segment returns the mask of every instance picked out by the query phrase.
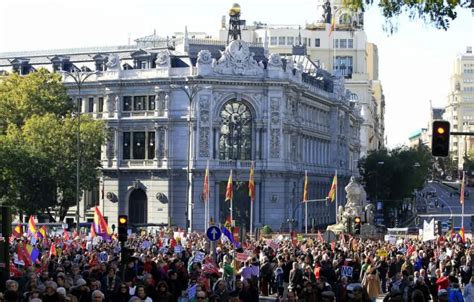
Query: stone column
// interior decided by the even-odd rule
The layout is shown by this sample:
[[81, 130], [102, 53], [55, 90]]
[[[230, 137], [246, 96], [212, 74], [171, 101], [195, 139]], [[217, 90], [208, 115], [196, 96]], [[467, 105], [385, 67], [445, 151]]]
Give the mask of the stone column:
[[115, 166], [118, 166], [119, 164], [119, 160], [118, 153], [120, 148], [119, 145], [119, 132], [117, 128], [113, 128], [114, 134], [114, 146], [113, 161]]
[[155, 149], [153, 161], [158, 162], [159, 156], [160, 156], [159, 151], [159, 146], [161, 142], [160, 133], [160, 131], [161, 127], [157, 124], [159, 123], [155, 123], [154, 125], [155, 133]]

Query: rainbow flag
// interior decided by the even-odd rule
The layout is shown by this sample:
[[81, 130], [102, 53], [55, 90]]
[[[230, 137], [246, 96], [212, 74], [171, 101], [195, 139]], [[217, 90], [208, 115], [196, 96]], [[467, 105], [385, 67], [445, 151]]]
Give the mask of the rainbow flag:
[[112, 233], [109, 228], [107, 223], [104, 218], [98, 207], [95, 207], [94, 217], [93, 226], [97, 235], [102, 237], [105, 239], [110, 239]]
[[31, 215], [29, 219], [28, 226], [28, 233], [36, 237], [37, 235], [38, 229], [34, 220], [33, 216]]

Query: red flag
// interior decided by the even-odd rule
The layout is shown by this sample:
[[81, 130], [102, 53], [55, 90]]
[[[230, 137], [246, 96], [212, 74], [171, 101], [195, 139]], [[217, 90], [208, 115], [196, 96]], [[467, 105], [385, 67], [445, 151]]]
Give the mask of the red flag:
[[17, 246], [17, 250], [18, 260], [23, 261], [25, 265], [25, 267], [31, 266], [32, 265], [31, 258], [29, 255], [28, 250], [27, 252], [26, 247], [24, 244], [20, 244], [18, 245]]
[[77, 236], [78, 238], [78, 235], [77, 230], [74, 230], [73, 234], [73, 238], [74, 240]]
[[63, 229], [63, 236], [65, 241], [66, 241], [70, 240], [70, 236], [68, 231], [65, 229]]
[[23, 234], [22, 228], [21, 224], [17, 224], [14, 229], [13, 228], [12, 235], [16, 238], [18, 238], [22, 236]]
[[18, 278], [22, 277], [22, 274], [18, 269], [13, 262], [10, 262], [10, 277]]
[[50, 248], [49, 257], [53, 256], [51, 255], [57, 256], [57, 253], [55, 243], [52, 243]]
[[411, 255], [415, 250], [415, 249], [414, 245], [409, 245], [407, 249], [407, 256], [410, 257]]
[[465, 242], [465, 234], [464, 227], [461, 227], [460, 232], [459, 230], [459, 234], [461, 238], [463, 243]]

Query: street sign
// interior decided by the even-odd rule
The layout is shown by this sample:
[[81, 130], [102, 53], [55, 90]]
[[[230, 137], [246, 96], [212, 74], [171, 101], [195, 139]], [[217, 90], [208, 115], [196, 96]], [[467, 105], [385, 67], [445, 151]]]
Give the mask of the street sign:
[[219, 240], [222, 234], [221, 230], [216, 226], [211, 226], [207, 229], [206, 234], [210, 241], [215, 241]]

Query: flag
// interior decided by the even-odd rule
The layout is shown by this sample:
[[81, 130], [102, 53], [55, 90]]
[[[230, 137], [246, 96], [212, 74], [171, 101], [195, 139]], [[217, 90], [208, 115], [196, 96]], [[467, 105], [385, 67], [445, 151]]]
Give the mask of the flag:
[[72, 238], [75, 239], [79, 236], [77, 230], [74, 230]]
[[31, 266], [31, 259], [29, 254], [27, 250], [26, 251], [26, 246], [23, 244], [18, 244], [17, 247], [17, 252], [18, 260], [23, 262], [24, 263], [26, 267]]
[[250, 169], [249, 178], [248, 188], [249, 192], [249, 196], [252, 203], [255, 199], [255, 191], [254, 174], [254, 165], [253, 161], [252, 161]]
[[111, 237], [111, 233], [107, 224], [107, 223], [104, 218], [98, 207], [95, 207], [94, 217], [94, 221], [93, 224], [97, 235], [102, 237], [105, 239], [110, 239]]
[[63, 236], [65, 241], [66, 241], [70, 240], [70, 236], [68, 231], [65, 229], [63, 229]]
[[38, 231], [36, 224], [32, 215], [31, 215], [29, 219], [28, 226], [28, 233], [34, 236], [36, 236], [36, 235]]
[[49, 253], [49, 255], [50, 259], [52, 255], [57, 256], [57, 254], [56, 247], [54, 242], [52, 242]]
[[307, 171], [305, 171], [304, 187], [303, 198], [303, 202], [307, 202], [308, 200], [308, 180]]
[[97, 235], [95, 229], [94, 224], [91, 224], [91, 229], [90, 234], [91, 238], [95, 238]]
[[207, 165], [205, 172], [204, 183], [203, 192], [202, 194], [204, 203], [209, 201], [209, 166]]
[[235, 242], [234, 238], [231, 232], [224, 226], [222, 226], [221, 229], [223, 236], [224, 234], [233, 245]]
[[462, 205], [464, 204], [465, 192], [465, 173], [463, 170], [463, 175], [462, 180], [460, 194], [460, 204]]
[[331, 187], [327, 198], [331, 200], [332, 203], [335, 199], [335, 196], [337, 188], [337, 174], [335, 174], [333, 179]]
[[461, 238], [463, 243], [465, 242], [465, 236], [464, 227], [461, 227], [460, 231], [459, 229], [459, 234]]
[[44, 239], [45, 238], [47, 237], [47, 230], [46, 226], [43, 225], [39, 230], [38, 232], [38, 236]]
[[406, 252], [407, 256], [410, 257], [413, 253], [415, 250], [415, 246], [413, 245], [409, 245]]
[[232, 225], [232, 223], [230, 215], [226, 218], [226, 220], [224, 224], [224, 225], [226, 228], [230, 228]]
[[332, 32], [336, 30], [336, 22], [335, 15], [332, 16], [332, 17], [330, 29], [329, 34], [330, 37], [332, 33]]
[[231, 201], [233, 198], [233, 193], [232, 176], [232, 171], [231, 169], [230, 174], [228, 180], [227, 186], [226, 189], [225, 201]]
[[38, 260], [40, 253], [40, 251], [36, 248], [32, 248], [30, 255], [31, 260], [33, 264]]
[[18, 238], [22, 236], [23, 234], [22, 228], [21, 224], [17, 224], [14, 229], [13, 228], [12, 235], [16, 238]]

